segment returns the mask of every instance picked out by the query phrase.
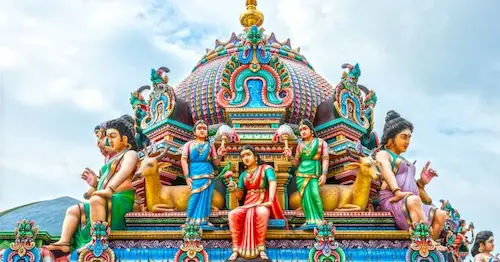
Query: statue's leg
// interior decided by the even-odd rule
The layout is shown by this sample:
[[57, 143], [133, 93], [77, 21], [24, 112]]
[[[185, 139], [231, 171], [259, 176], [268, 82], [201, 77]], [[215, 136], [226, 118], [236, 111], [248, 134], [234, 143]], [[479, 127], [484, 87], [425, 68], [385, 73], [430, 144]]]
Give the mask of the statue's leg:
[[106, 209], [105, 205], [106, 203], [106, 199], [100, 196], [93, 195], [89, 200], [90, 206], [90, 217], [91, 223], [95, 223], [97, 221], [106, 221]]
[[269, 207], [259, 206], [256, 209], [255, 223], [256, 227], [255, 229], [256, 235], [256, 246], [259, 252], [259, 256], [264, 260], [269, 258], [268, 257], [265, 251], [265, 245], [267, 229], [269, 221], [270, 211]]
[[420, 198], [417, 196], [412, 195], [408, 197], [407, 198], [407, 202], [408, 210], [410, 214], [411, 220], [418, 223], [425, 221], [425, 216], [423, 210], [422, 202]]
[[432, 230], [433, 228], [432, 237], [434, 239], [438, 239], [443, 229], [444, 224], [448, 216], [445, 211], [441, 210], [436, 210], [432, 223]]
[[246, 215], [247, 209], [241, 208], [236, 208], [231, 211], [230, 211], [228, 215], [229, 229], [230, 229], [233, 246], [233, 249], [238, 248], [242, 238], [244, 233]]
[[77, 228], [80, 218], [80, 210], [78, 205], [73, 205], [67, 209], [65, 217], [63, 221], [61, 236], [59, 240], [51, 245], [45, 247], [49, 250], [58, 250], [64, 253], [70, 253], [70, 241]]
[[256, 241], [256, 246], [263, 245], [265, 245], [266, 235], [268, 225], [269, 221], [270, 211], [268, 207], [261, 206], [257, 206], [259, 207], [256, 207], [256, 217], [255, 215], [256, 223], [256, 228], [255, 230], [257, 234]]

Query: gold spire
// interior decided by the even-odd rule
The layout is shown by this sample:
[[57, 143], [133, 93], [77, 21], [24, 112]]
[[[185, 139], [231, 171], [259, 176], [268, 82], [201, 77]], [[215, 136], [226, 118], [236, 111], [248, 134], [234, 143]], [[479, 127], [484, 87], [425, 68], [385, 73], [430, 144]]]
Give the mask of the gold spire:
[[264, 17], [261, 11], [256, 8], [257, 4], [257, 0], [246, 0], [246, 11], [243, 12], [240, 16], [240, 24], [246, 28], [252, 27], [251, 26], [255, 25], [259, 27], [263, 24], [264, 18]]

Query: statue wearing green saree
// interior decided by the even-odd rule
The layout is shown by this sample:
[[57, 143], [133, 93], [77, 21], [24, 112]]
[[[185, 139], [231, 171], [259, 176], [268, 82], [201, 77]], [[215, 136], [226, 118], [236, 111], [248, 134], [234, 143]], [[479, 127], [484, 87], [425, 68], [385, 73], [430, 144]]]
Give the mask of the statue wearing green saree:
[[328, 148], [326, 142], [319, 138], [315, 137], [314, 129], [309, 121], [304, 120], [299, 127], [300, 134], [303, 140], [297, 147], [294, 164], [299, 166], [296, 173], [296, 179], [297, 189], [300, 195], [302, 208], [306, 221], [305, 226], [312, 226], [321, 224], [323, 220], [323, 207], [319, 189], [326, 181], [326, 174], [328, 170]]

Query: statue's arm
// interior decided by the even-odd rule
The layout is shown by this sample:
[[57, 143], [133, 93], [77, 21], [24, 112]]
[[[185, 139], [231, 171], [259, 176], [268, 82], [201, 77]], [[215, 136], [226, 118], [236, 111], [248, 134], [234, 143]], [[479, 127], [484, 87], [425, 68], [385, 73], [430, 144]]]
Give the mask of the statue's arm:
[[376, 156], [376, 160], [380, 162], [380, 169], [381, 175], [384, 180], [388, 185], [390, 190], [392, 191], [398, 188], [400, 188], [399, 187], [396, 180], [395, 175], [392, 171], [390, 161], [390, 156], [387, 152], [383, 151], [379, 151]]
[[219, 159], [219, 157], [216, 150], [214, 144], [210, 145], [210, 155], [212, 159], [212, 164], [213, 162], [214, 167], [218, 167], [220, 164], [222, 156]]
[[190, 142], [186, 142], [188, 143], [185, 143], [182, 149], [181, 161], [181, 165], [183, 172], [184, 179], [189, 177], [189, 166], [188, 162], [189, 152], [189, 147], [191, 143]]
[[322, 142], [322, 175], [325, 174], [325, 176], [328, 172], [329, 164], [329, 156], [328, 147], [327, 143], [323, 140], [321, 140]]
[[126, 152], [123, 158], [120, 169], [119, 170], [111, 179], [108, 183], [106, 187], [106, 188], [110, 188], [114, 191], [124, 182], [128, 179], [132, 178], [136, 169], [137, 164], [138, 160], [138, 156], [136, 151], [131, 150], [127, 152]]
[[242, 199], [245, 187], [244, 182], [245, 173], [243, 173], [239, 175], [238, 184], [234, 192], [235, 195], [238, 200], [240, 200]]
[[294, 159], [292, 161], [292, 165], [296, 167], [300, 164], [300, 150], [301, 144], [298, 144], [296, 147], [296, 151]]
[[268, 178], [268, 186], [269, 198], [268, 202], [272, 205], [276, 195], [276, 192], [277, 184], [274, 169], [271, 167], [267, 167], [267, 169], [265, 170], [267, 178]]

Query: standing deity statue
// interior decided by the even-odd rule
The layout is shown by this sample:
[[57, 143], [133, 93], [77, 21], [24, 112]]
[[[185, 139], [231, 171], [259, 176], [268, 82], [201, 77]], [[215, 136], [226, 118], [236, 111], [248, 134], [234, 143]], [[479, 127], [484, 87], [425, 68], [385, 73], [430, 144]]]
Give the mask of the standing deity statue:
[[494, 256], [490, 253], [494, 251], [494, 239], [492, 231], [480, 231], [477, 235], [470, 254], [474, 257], [474, 262], [500, 262], [499, 255]]
[[[282, 210], [276, 196], [276, 190], [277, 186], [276, 177], [274, 170], [270, 165], [262, 164], [253, 147], [249, 145], [244, 145], [239, 153], [246, 170], [239, 177], [238, 184], [232, 180], [228, 180], [228, 188], [231, 192], [235, 192], [238, 199], [242, 198], [246, 192], [243, 206], [239, 206], [229, 212], [228, 217], [232, 241], [232, 254], [228, 260], [233, 261], [240, 257], [247, 259], [252, 259], [258, 257], [264, 260], [268, 259], [265, 249], [266, 232], [270, 218], [285, 220], [285, 226], [287, 227], [286, 221]], [[226, 174], [227, 179], [233, 177], [233, 173], [229, 170]]]
[[[191, 193], [189, 198], [186, 217], [186, 223], [192, 223], [212, 227], [214, 226], [208, 220], [212, 205], [212, 201], [214, 170], [214, 166], [218, 166], [220, 163], [215, 147], [208, 141], [208, 126], [203, 120], [199, 120], [194, 125], [194, 139], [186, 143], [182, 150], [181, 164], [187, 184], [191, 189]], [[220, 150], [223, 156], [225, 151]]]
[[[427, 163], [423, 169], [419, 180], [415, 180], [415, 166], [407, 160], [401, 156], [408, 148], [413, 130], [413, 124], [400, 116], [399, 114], [392, 110], [387, 113], [384, 127], [382, 141], [382, 149], [376, 155], [383, 180], [380, 192], [380, 206], [381, 210], [391, 212], [395, 219], [397, 225], [400, 229], [407, 230], [415, 223], [428, 222], [432, 225], [432, 238], [436, 240], [442, 231], [445, 221], [448, 217], [446, 212], [442, 211], [431, 205], [423, 204], [421, 197], [419, 194], [419, 188], [423, 188], [430, 180], [435, 171], [429, 168], [430, 162]], [[445, 247], [437, 246], [440, 250]]]
[[[91, 236], [90, 231], [94, 224], [101, 221], [106, 221], [109, 226], [114, 230], [121, 230], [125, 229], [125, 222], [124, 217], [127, 212], [131, 212], [133, 208], [134, 196], [132, 185], [132, 178], [135, 171], [138, 160], [134, 129], [133, 120], [130, 116], [125, 115], [117, 119], [111, 120], [106, 123], [105, 129], [106, 139], [105, 143], [110, 145], [104, 151], [108, 159], [102, 167], [99, 176], [94, 173], [91, 169], [87, 168], [82, 172], [82, 177], [91, 187], [95, 188], [89, 196], [89, 202], [82, 203], [70, 207], [67, 211], [63, 223], [61, 235], [59, 241], [45, 247], [49, 250], [57, 257], [63, 256], [69, 254], [72, 249], [77, 249], [87, 245], [91, 240]], [[73, 239], [73, 245], [69, 244]]]
[[[323, 222], [323, 214], [324, 216], [323, 206], [320, 194], [320, 186], [324, 185], [326, 181], [326, 175], [328, 171], [329, 160], [328, 147], [327, 143], [323, 140], [317, 137], [313, 125], [308, 119], [300, 121], [299, 130], [302, 141], [297, 147], [295, 157], [293, 161], [293, 165], [298, 167], [296, 174], [296, 179], [297, 189], [301, 198], [301, 203], [306, 221], [303, 227], [304, 229], [313, 228], [319, 225]], [[285, 157], [290, 157], [291, 153], [290, 149], [284, 151]]]

